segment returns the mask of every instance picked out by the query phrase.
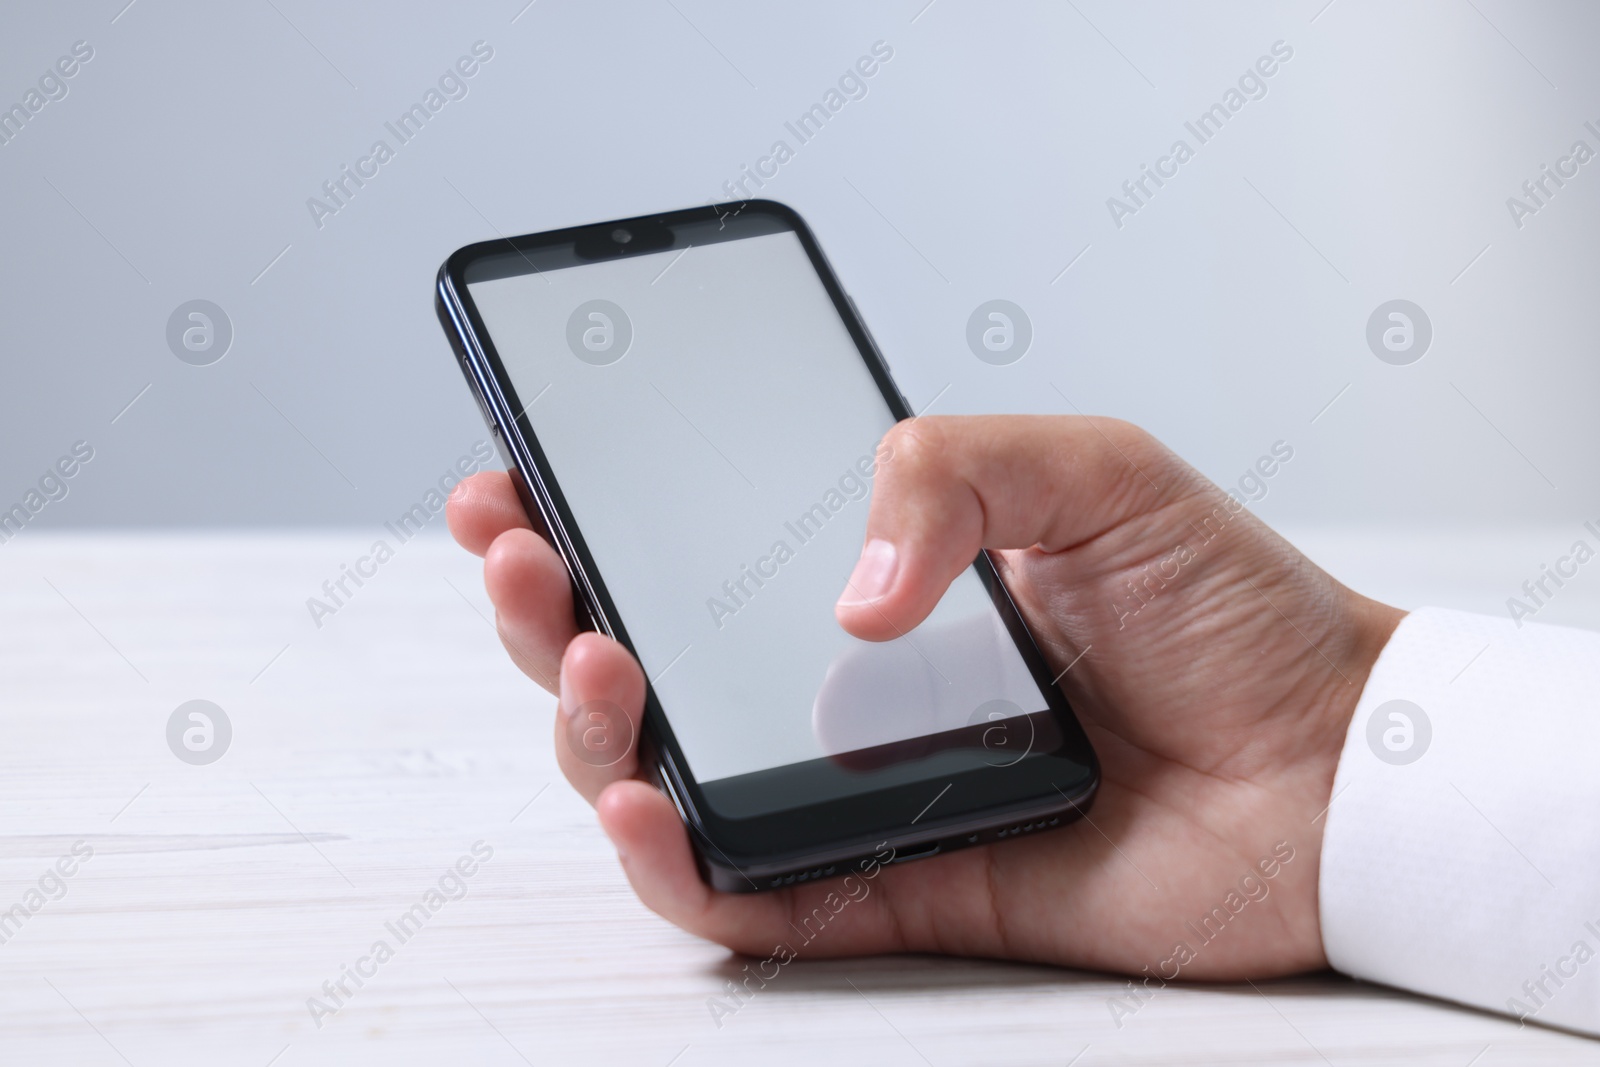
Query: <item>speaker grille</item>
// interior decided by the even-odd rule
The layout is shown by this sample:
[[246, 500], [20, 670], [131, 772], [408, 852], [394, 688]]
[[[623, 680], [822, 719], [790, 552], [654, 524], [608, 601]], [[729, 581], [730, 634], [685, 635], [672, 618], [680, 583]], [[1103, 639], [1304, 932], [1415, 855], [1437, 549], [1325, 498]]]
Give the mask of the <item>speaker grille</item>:
[[[924, 854], [931, 855], [984, 841], [995, 841], [1004, 840], [1059, 826], [1062, 820], [1057, 816], [1018, 824], [1004, 828], [950, 838], [924, 846], [926, 852], [919, 850], [907, 858], [919, 858]], [[768, 882], [768, 888], [779, 888], [831, 877], [842, 868], [838, 863], [771, 877]], [[850, 867], [848, 862], [843, 867]]]
[[1060, 821], [1059, 817], [1046, 818], [1003, 828], [995, 832], [996, 839], [1004, 839], [1010, 837], [1017, 836], [1059, 825]]
[[769, 881], [769, 887], [787, 886], [812, 880], [829, 877], [835, 874], [837, 868], [836, 864], [823, 867], [819, 867], [808, 870], [775, 877]]

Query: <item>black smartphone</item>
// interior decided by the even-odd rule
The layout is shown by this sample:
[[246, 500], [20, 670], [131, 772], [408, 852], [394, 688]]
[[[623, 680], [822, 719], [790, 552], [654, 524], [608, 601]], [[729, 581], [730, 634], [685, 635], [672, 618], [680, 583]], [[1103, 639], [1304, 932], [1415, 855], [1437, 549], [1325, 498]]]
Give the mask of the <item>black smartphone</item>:
[[[863, 642], [841, 630], [833, 610], [862, 546], [873, 478], [890, 457], [879, 448], [884, 432], [913, 413], [810, 231], [794, 211], [776, 202], [750, 200], [472, 244], [452, 254], [437, 275], [437, 312], [527, 508], [567, 563], [581, 619], [629, 648], [649, 678], [640, 755], [683, 816], [705, 880], [722, 891], [766, 890], [840, 874], [869, 857], [901, 861], [1048, 830], [1086, 811], [1100, 777], [1093, 751], [986, 555], [979, 555], [920, 626], [891, 642]], [[600, 756], [617, 743], [615, 725], [599, 714], [591, 734]]]

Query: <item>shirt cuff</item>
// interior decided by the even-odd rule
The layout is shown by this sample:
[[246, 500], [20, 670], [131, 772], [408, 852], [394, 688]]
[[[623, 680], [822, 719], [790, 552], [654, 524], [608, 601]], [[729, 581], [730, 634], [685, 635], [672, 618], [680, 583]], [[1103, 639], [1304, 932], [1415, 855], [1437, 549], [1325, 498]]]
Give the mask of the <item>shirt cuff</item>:
[[1436, 609], [1422, 609], [1403, 619], [1372, 671], [1356, 709], [1340, 759], [1326, 822], [1320, 869], [1320, 918], [1325, 951], [1332, 966], [1352, 976], [1552, 1025], [1600, 1034], [1600, 789], [1600, 634]]

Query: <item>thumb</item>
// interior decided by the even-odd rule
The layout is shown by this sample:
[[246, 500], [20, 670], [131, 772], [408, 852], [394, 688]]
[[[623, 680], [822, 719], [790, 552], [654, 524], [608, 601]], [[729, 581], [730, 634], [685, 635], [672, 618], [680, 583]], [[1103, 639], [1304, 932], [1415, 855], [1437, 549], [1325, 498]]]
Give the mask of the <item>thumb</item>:
[[1035, 546], [1046, 552], [1063, 551], [1090, 540], [1128, 520], [1199, 492], [1210, 484], [1144, 431], [1120, 420], [1079, 416], [932, 416], [900, 421], [883, 439], [862, 554], [836, 605], [837, 619], [848, 632], [868, 640], [888, 640], [903, 634], [925, 619], [953, 580], [985, 549], [1020, 549]]

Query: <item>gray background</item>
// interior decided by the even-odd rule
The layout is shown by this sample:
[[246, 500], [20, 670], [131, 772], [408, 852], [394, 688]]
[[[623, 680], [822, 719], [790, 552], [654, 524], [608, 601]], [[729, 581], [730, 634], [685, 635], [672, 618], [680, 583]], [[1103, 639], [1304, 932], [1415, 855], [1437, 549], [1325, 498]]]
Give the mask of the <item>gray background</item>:
[[[96, 55], [0, 154], [5, 233], [0, 508], [11, 505], [79, 438], [97, 455], [30, 527], [374, 524], [405, 511], [484, 431], [432, 314], [430, 285], [440, 260], [469, 241], [723, 199], [721, 184], [755, 161], [880, 38], [895, 55], [765, 189], [809, 219], [915, 405], [938, 411], [1084, 411], [1134, 419], [1226, 485], [1282, 438], [1296, 449], [1257, 511], [1284, 522], [1562, 522], [1595, 516], [1598, 159], [1518, 230], [1505, 198], [1600, 126], [1600, 5], [1475, 0], [1194, 4], [979, 4], [957, 0], [779, 5], [653, 0], [599, 5], [556, 0], [338, 7], [286, 0], [216, 4], [111, 0], [9, 8], [0, 37], [0, 104], [9, 105], [80, 38]], [[338, 215], [316, 228], [305, 201], [372, 142], [479, 38], [495, 57]], [[1115, 228], [1105, 201], [1156, 157], [1280, 38], [1295, 55], [1142, 211]], [[196, 297], [221, 304], [236, 329], [231, 352], [208, 368], [180, 363], [164, 342], [168, 314]], [[1363, 337], [1371, 310], [1394, 297], [1418, 302], [1434, 322], [1433, 348], [1411, 367], [1380, 363]], [[964, 342], [968, 314], [994, 297], [1021, 304], [1035, 326], [1031, 352], [1010, 367], [980, 362]]]

